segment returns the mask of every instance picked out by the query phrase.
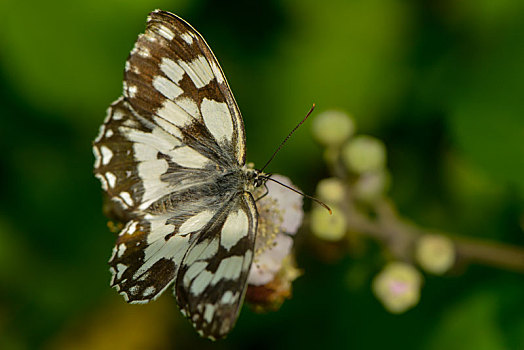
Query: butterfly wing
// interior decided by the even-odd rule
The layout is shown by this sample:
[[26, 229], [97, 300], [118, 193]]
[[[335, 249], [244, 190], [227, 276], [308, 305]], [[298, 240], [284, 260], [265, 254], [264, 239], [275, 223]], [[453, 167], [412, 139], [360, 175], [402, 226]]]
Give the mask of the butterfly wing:
[[[195, 326], [203, 335], [216, 338], [225, 335], [235, 322], [245, 289], [248, 269], [251, 264], [256, 226], [256, 210], [251, 195], [244, 192], [245, 177], [241, 168], [245, 162], [245, 140], [243, 122], [234, 99], [216, 59], [201, 36], [183, 20], [168, 12], [156, 11], [150, 14], [145, 34], [140, 35], [126, 63], [123, 97], [113, 103], [93, 147], [95, 158], [95, 173], [111, 200], [111, 209], [126, 225], [119, 235], [111, 259], [112, 284], [128, 302], [143, 303], [155, 298], [175, 280], [179, 307], [193, 319]], [[205, 271], [218, 276], [203, 287], [201, 293], [195, 293], [195, 285], [202, 281]], [[192, 260], [200, 266], [207, 260], [206, 267], [186, 282], [196, 272]], [[206, 241], [213, 242], [204, 256], [200, 251]], [[241, 272], [231, 275], [234, 264]], [[214, 255], [208, 250], [217, 245]]]
[[[190, 129], [192, 134], [200, 134], [195, 130], [191, 130], [194, 126], [205, 125], [207, 130], [216, 141], [222, 150], [219, 160], [232, 154], [240, 166], [245, 164], [245, 137], [242, 117], [223, 73], [214, 55], [200, 34], [182, 19], [171, 13], [157, 10], [149, 15], [145, 33], [140, 35], [126, 63], [124, 82], [124, 96], [133, 108], [141, 115], [149, 119], [154, 123], [167, 128], [176, 127], [183, 130]], [[208, 135], [200, 135], [206, 139]], [[194, 142], [199, 141], [198, 137]]]
[[[182, 258], [189, 248], [192, 237], [220, 212], [232, 197], [238, 196], [235, 186], [241, 179], [229, 177], [227, 181], [219, 181], [223, 174], [218, 171], [218, 160], [208, 153], [204, 155], [186, 144], [179, 138], [152, 124], [135, 112], [122, 97], [109, 108], [107, 118], [93, 147], [95, 155], [95, 176], [100, 179], [103, 188], [111, 200], [111, 211], [126, 224], [118, 237], [110, 262], [111, 270], [113, 274], [112, 283], [129, 302], [145, 302], [156, 297], [173, 281]], [[191, 227], [195, 232], [186, 232], [186, 227]]]
[[187, 316], [201, 335], [215, 339], [225, 337], [233, 327], [243, 302], [248, 273], [252, 262], [257, 219], [257, 213], [254, 200], [250, 194], [246, 192], [231, 201], [227, 209], [211, 226], [206, 233], [199, 236], [183, 259], [177, 278], [175, 289], [177, 300], [182, 312]]

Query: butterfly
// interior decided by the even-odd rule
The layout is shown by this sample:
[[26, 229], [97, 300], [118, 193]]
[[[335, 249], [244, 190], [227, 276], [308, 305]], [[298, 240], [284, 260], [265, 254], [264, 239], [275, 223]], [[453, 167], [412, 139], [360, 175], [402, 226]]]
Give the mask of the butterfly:
[[149, 15], [145, 32], [139, 36], [125, 64], [123, 95], [109, 107], [106, 118], [93, 145], [95, 159], [94, 172], [110, 200], [110, 212], [125, 224], [119, 234], [109, 264], [112, 275], [111, 284], [129, 303], [146, 303], [156, 298], [172, 284], [180, 311], [190, 320], [200, 335], [212, 339], [223, 338], [233, 328], [242, 305], [247, 286], [247, 279], [253, 259], [258, 216], [252, 192], [268, 180], [263, 173], [246, 166], [246, 144], [243, 120], [230, 88], [216, 58], [200, 34], [182, 19], [172, 13], [156, 10]]

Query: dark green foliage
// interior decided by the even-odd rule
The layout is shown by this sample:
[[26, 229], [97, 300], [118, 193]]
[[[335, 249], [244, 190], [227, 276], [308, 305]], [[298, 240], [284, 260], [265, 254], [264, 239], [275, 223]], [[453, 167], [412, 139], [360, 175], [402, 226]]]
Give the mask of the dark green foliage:
[[[280, 141], [315, 101], [318, 112], [335, 107], [353, 114], [361, 131], [381, 138], [387, 147], [392, 178], [392, 196], [403, 215], [422, 225], [471, 236], [480, 236], [524, 246], [524, 102], [522, 98], [524, 77], [524, 3], [517, 1], [408, 2], [387, 0], [272, 2], [251, 7], [236, 1], [220, 7], [220, 2], [196, 1], [127, 3], [120, 1], [68, 2], [7, 1], [1, 2], [0, 45], [0, 206], [0, 349], [89, 346], [95, 335], [118, 348], [125, 332], [101, 332], [107, 325], [104, 312], [123, 303], [109, 285], [108, 261], [114, 240], [102, 214], [102, 198], [99, 183], [92, 175], [91, 143], [110, 103], [119, 96], [125, 59], [150, 10], [158, 6], [182, 16], [204, 35], [220, 61], [242, 111], [246, 127], [249, 160], [262, 165]], [[306, 272], [294, 285], [295, 295], [278, 312], [258, 315], [245, 308], [230, 338], [213, 346], [220, 348], [304, 348], [496, 350], [524, 348], [523, 275], [476, 266], [449, 278], [426, 277], [419, 306], [401, 316], [388, 314], [370, 292], [370, 281], [378, 269], [375, 253], [355, 261], [347, 258], [334, 264], [321, 264], [304, 244], [299, 252], [299, 265]], [[299, 130], [267, 170], [287, 175], [305, 191], [312, 194], [317, 181], [327, 174], [321, 155], [306, 126]], [[212, 345], [197, 338], [188, 325], [170, 318], [148, 305], [138, 309], [153, 313], [153, 320], [170, 326], [159, 346]], [[349, 288], [346, 274], [357, 264], [364, 277], [360, 288]], [[159, 300], [176, 312], [174, 301]], [[74, 338], [75, 330], [85, 338]]]

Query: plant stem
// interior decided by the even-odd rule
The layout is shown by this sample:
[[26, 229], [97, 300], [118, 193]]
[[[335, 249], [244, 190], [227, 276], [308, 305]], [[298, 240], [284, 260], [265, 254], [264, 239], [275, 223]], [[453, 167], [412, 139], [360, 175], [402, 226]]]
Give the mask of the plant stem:
[[[377, 215], [373, 218], [359, 211], [350, 195], [349, 201], [344, 208], [348, 222], [349, 230], [359, 232], [379, 241], [399, 260], [412, 262], [416, 240], [424, 234], [434, 234], [436, 230], [425, 229], [412, 224], [399, 215], [390, 201], [386, 200], [379, 200], [373, 206], [372, 210]], [[452, 240], [455, 246], [457, 259], [456, 264], [467, 263], [475, 263], [524, 273], [524, 248], [488, 240], [457, 236], [448, 233], [440, 232]]]

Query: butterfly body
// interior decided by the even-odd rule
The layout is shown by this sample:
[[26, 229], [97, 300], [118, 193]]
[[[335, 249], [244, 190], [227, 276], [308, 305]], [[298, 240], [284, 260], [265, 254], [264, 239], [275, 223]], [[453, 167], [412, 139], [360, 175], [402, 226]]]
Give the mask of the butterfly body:
[[111, 201], [112, 210], [125, 224], [117, 239], [109, 264], [112, 275], [111, 285], [130, 303], [144, 303], [156, 298], [172, 284], [179, 307], [202, 336], [214, 339], [226, 336], [234, 325], [242, 304], [253, 256], [258, 215], [251, 192], [264, 182], [264, 174], [245, 166], [245, 138], [243, 122], [235, 101], [217, 60], [200, 34], [184, 21], [171, 13], [156, 10], [150, 14], [145, 33], [140, 35], [126, 63], [123, 93], [108, 109], [107, 117], [93, 146], [95, 157], [95, 174]]

